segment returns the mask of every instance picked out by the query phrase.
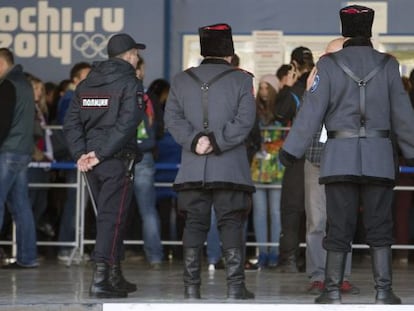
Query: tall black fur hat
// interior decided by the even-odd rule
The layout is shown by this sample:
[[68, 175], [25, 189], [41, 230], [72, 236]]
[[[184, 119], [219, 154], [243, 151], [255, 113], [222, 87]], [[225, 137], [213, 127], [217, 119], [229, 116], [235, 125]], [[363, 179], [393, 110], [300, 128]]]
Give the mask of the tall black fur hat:
[[219, 57], [232, 56], [234, 55], [234, 47], [232, 37], [232, 32], [231, 27], [227, 24], [221, 23], [223, 24], [217, 24], [201, 27], [199, 28], [199, 32], [201, 52], [200, 54], [205, 57], [208, 56], [215, 56]]
[[372, 35], [372, 26], [374, 18], [374, 11], [370, 8], [363, 6], [356, 5], [353, 5], [342, 8], [339, 12], [342, 26], [342, 36], [347, 37], [363, 37], [370, 38]]

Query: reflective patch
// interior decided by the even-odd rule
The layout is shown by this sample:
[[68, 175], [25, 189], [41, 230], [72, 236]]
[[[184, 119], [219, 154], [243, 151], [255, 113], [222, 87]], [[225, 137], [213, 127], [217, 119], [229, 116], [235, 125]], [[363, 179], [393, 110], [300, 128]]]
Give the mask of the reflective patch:
[[137, 99], [138, 108], [141, 110], [145, 110], [146, 109], [146, 105], [145, 102], [146, 104], [145, 96], [147, 96], [147, 95], [140, 91], [139, 91], [136, 93]]
[[315, 77], [311, 87], [310, 90], [311, 93], [315, 92], [319, 85], [320, 80], [320, 76], [317, 74]]
[[109, 105], [109, 97], [105, 98], [82, 98], [82, 108], [107, 108]]

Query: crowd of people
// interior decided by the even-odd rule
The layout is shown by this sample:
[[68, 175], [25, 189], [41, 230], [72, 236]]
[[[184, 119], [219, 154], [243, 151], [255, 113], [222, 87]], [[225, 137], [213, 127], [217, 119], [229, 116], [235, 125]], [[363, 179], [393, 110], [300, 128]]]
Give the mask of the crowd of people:
[[[272, 269], [280, 273], [306, 272], [309, 278], [309, 293], [317, 296], [315, 303], [341, 303], [341, 294], [359, 294], [359, 288], [351, 283], [352, 247], [359, 218], [363, 220], [365, 235], [362, 241], [370, 246], [376, 292], [376, 303], [397, 304], [402, 302], [392, 291], [391, 245], [410, 243], [410, 211], [412, 203], [412, 192], [393, 192], [393, 185], [414, 185], [414, 179], [408, 174], [395, 175], [396, 165], [414, 165], [413, 121], [414, 71], [410, 77], [400, 77], [397, 60], [373, 49], [370, 38], [374, 13], [371, 9], [360, 6], [350, 6], [340, 10], [343, 36], [329, 43], [325, 53], [316, 64], [311, 49], [300, 46], [291, 51], [290, 63], [269, 70], [269, 74], [259, 77], [257, 94], [252, 93], [254, 76], [240, 68], [239, 59], [234, 50], [231, 27], [225, 23], [199, 27], [202, 63], [180, 73], [171, 80], [157, 79], [144, 88], [145, 64], [140, 52], [146, 47], [126, 34], [116, 34], [108, 42], [108, 60], [91, 64], [84, 62], [73, 65], [69, 78], [57, 84], [43, 81], [14, 63], [13, 52], [0, 47], [0, 96], [4, 102], [0, 116], [0, 224], [5, 225], [5, 205], [17, 229], [17, 257], [15, 262], [2, 268], [35, 268], [39, 265], [36, 241], [38, 236], [63, 242], [75, 240], [76, 230], [76, 193], [74, 189], [58, 190], [28, 187], [29, 183], [76, 182], [76, 170], [58, 171], [28, 167], [29, 162], [75, 161], [90, 189], [90, 199], [95, 207], [96, 243], [90, 255], [95, 267], [89, 296], [103, 298], [121, 298], [136, 290], [136, 285], [127, 281], [123, 276], [121, 264], [125, 251], [122, 243], [128, 232], [130, 206], [137, 206], [140, 228], [145, 257], [152, 269], [160, 269], [166, 257], [162, 243], [163, 233], [155, 183], [157, 176], [156, 163], [163, 160], [161, 155], [177, 150], [181, 161], [176, 178], [171, 180], [179, 216], [182, 220], [184, 298], [201, 299], [201, 264], [206, 254], [209, 270], [226, 269], [227, 297], [231, 299], [253, 299], [254, 295], [245, 284], [245, 269], [261, 270]], [[257, 246], [253, 262], [247, 254], [246, 244], [249, 219]], [[60, 246], [56, 255], [59, 260], [68, 261], [74, 248]], [[408, 263], [408, 251], [398, 251], [397, 258], [400, 263]], [[372, 97], [383, 109], [370, 107]], [[62, 125], [64, 130], [51, 130], [49, 125]], [[175, 146], [168, 150], [161, 149], [172, 142]], [[7, 238], [8, 228], [4, 225], [2, 235]], [[306, 251], [298, 246], [306, 241]], [[393, 219], [399, 224], [394, 230]]]

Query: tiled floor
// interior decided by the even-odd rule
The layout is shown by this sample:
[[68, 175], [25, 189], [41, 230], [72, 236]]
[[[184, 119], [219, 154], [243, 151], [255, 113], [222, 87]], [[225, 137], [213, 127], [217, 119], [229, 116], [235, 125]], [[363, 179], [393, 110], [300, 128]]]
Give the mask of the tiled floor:
[[[143, 260], [127, 260], [124, 264], [124, 274], [127, 279], [138, 284], [138, 291], [130, 294], [128, 298], [113, 300], [97, 300], [88, 298], [88, 289], [91, 279], [92, 269], [89, 263], [74, 264], [68, 267], [54, 260], [42, 261], [40, 268], [23, 270], [0, 270], [0, 310], [43, 310], [102, 310], [103, 303], [111, 302], [131, 304], [189, 303], [183, 299], [182, 270], [182, 262], [178, 261], [165, 262], [160, 270], [151, 270]], [[270, 269], [246, 272], [247, 285], [249, 289], [255, 292], [256, 296], [255, 300], [239, 302], [245, 304], [312, 304], [315, 297], [307, 293], [308, 281], [305, 273], [289, 274], [278, 273]], [[343, 303], [348, 304], [371, 304], [374, 299], [374, 290], [369, 260], [361, 261], [354, 260], [353, 267], [352, 282], [361, 288], [361, 294], [353, 296], [349, 295], [343, 296]], [[202, 304], [230, 303], [225, 299], [226, 289], [224, 271], [219, 269], [211, 273], [204, 264], [202, 278]], [[404, 304], [411, 304], [414, 310], [414, 267], [411, 263], [405, 266], [399, 265], [394, 267], [394, 290], [402, 299]]]

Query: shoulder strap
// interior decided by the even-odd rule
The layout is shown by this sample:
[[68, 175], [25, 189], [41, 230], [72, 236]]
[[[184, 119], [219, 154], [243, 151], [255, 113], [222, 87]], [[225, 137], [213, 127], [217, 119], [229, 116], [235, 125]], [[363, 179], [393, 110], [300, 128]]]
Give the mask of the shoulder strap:
[[349, 76], [360, 86], [365, 86], [368, 81], [370, 80], [383, 68], [390, 58], [390, 57], [391, 56], [386, 54], [379, 64], [370, 72], [363, 78], [362, 79], [357, 76], [349, 67], [345, 65], [341, 59], [336, 54], [332, 53], [332, 54], [327, 55], [332, 58], [339, 67]]
[[218, 74], [211, 79], [207, 82], [203, 82], [193, 71], [193, 67], [186, 70], [184, 71], [188, 74], [198, 83], [202, 86], [204, 85], [206, 86], [210, 86], [223, 77], [228, 74], [235, 71], [237, 70], [235, 68], [231, 68], [224, 71]]
[[364, 77], [361, 79], [339, 58], [337, 54], [333, 53], [328, 55], [350, 78], [356, 82], [359, 87], [360, 91], [360, 131], [361, 135], [365, 135], [365, 110], [366, 106], [365, 95], [365, 88], [367, 83], [383, 68], [390, 58], [390, 56], [386, 54], [379, 64]]
[[186, 73], [194, 80], [199, 84], [201, 85], [205, 83], [192, 71], [192, 68], [194, 67], [190, 68], [186, 70], [185, 69], [185, 73]]
[[203, 125], [205, 132], [208, 132], [208, 127], [209, 123], [208, 118], [208, 91], [210, 86], [226, 75], [236, 70], [235, 68], [231, 68], [224, 71], [218, 74], [208, 81], [209, 82], [204, 82], [193, 72], [192, 68], [190, 68], [184, 71], [195, 81], [195, 82], [199, 84], [202, 92], [202, 97], [203, 119]]

